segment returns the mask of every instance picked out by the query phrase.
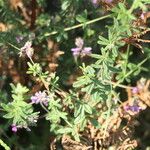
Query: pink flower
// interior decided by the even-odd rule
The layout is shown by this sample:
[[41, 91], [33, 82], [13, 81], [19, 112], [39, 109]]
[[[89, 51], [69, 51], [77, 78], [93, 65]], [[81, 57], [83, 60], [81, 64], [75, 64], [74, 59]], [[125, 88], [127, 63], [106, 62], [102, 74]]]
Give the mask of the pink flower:
[[128, 105], [127, 106], [126, 105], [124, 109], [127, 111], [138, 112], [142, 109], [142, 108], [137, 105], [131, 105], [133, 106]]
[[72, 48], [71, 51], [72, 51], [74, 56], [77, 57], [80, 55], [86, 55], [91, 54], [91, 52], [92, 48], [90, 47], [84, 47], [84, 43], [83, 39], [79, 37], [80, 38], [76, 38], [75, 43], [75, 44], [77, 47], [76, 48]]
[[145, 16], [144, 17], [145, 13], [142, 13], [140, 16], [141, 19], [144, 20]]
[[15, 134], [16, 133], [18, 129], [16, 125], [12, 125], [12, 130]]
[[126, 112], [127, 111], [138, 112], [142, 110], [142, 109], [139, 105], [137, 100], [136, 99], [132, 105], [127, 104], [124, 108]]
[[43, 92], [39, 91], [40, 92], [36, 92], [34, 96], [31, 97], [31, 98], [32, 103], [39, 104], [37, 103], [42, 103], [47, 106], [48, 105], [48, 101], [49, 97], [47, 95], [43, 90]]
[[86, 55], [88, 54], [92, 54], [91, 53], [92, 48], [90, 47], [85, 47], [84, 49], [83, 47], [82, 53]]
[[74, 56], [79, 56], [81, 51], [81, 48], [72, 48], [71, 51], [72, 51]]
[[137, 87], [133, 87], [132, 89], [132, 93], [135, 94], [136, 94], [140, 91], [139, 90]]
[[17, 43], [19, 43], [23, 40], [23, 36], [17, 36], [16, 39]]
[[91, 0], [93, 4], [97, 4], [98, 0]]
[[97, 0], [91, 0], [92, 3], [94, 7], [98, 7], [98, 5], [99, 1]]

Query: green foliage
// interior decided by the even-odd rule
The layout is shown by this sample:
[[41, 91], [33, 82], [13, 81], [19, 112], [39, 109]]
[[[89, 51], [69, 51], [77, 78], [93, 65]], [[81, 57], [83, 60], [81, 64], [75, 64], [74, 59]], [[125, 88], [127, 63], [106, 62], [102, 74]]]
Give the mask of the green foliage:
[[136, 9], [139, 8], [140, 8], [144, 11], [148, 10], [147, 9], [146, 4], [150, 4], [150, 1], [148, 0], [134, 0], [131, 8], [130, 9], [131, 12]]
[[[66, 134], [69, 135], [77, 141], [80, 141], [82, 135], [89, 124], [98, 129], [105, 128], [98, 120], [101, 115], [106, 122], [108, 118], [120, 104], [114, 102], [114, 99], [119, 99], [120, 93], [118, 91], [119, 87], [124, 87], [126, 83], [131, 84], [135, 77], [139, 77], [142, 70], [148, 70], [148, 67], [142, 67], [149, 58], [149, 48], [143, 45], [144, 55], [138, 48], [136, 53], [134, 51], [135, 47], [133, 46], [137, 40], [133, 35], [142, 31], [143, 26], [139, 26], [133, 25], [135, 21], [139, 19], [136, 12], [144, 11], [148, 11], [147, 4], [150, 4], [150, 0], [134, 0], [130, 6], [127, 2], [119, 3], [111, 7], [110, 15], [103, 16], [104, 10], [96, 6], [91, 6], [91, 1], [87, 1], [85, 6], [85, 1], [77, 0], [68, 0], [52, 1], [36, 0], [37, 9], [30, 8], [30, 2], [22, 3], [23, 7], [29, 10], [29, 20], [22, 14], [26, 12], [18, 13], [9, 7], [9, 3], [2, 0], [0, 2], [0, 11], [2, 23], [10, 28], [0, 33], [0, 44], [1, 52], [4, 57], [5, 61], [2, 61], [2, 68], [6, 60], [14, 58], [14, 62], [15, 67], [12, 67], [10, 61], [8, 67], [10, 77], [15, 71], [23, 77], [24, 87], [19, 83], [15, 85], [11, 83], [11, 102], [8, 95], [1, 92], [0, 96], [3, 101], [0, 105], [3, 112], [3, 117], [9, 120], [9, 124], [17, 126], [17, 128], [24, 128], [29, 130], [29, 126], [35, 126], [38, 118], [42, 119], [42, 124], [48, 123], [49, 131], [59, 138]], [[92, 46], [92, 53], [87, 56], [83, 56], [78, 59], [74, 57], [77, 62], [73, 61], [73, 57], [70, 53], [70, 49], [74, 47], [73, 40], [81, 35], [84, 39], [85, 44]], [[27, 56], [18, 59], [18, 52], [26, 41], [32, 40], [35, 54], [30, 58]], [[77, 76], [72, 73], [76, 71], [81, 75], [72, 83], [67, 82], [70, 75]], [[30, 101], [31, 93], [33, 97], [34, 92], [37, 97], [39, 106], [36, 106]], [[60, 48], [65, 51], [65, 55], [58, 58], [59, 46], [55, 41], [59, 42]], [[0, 81], [6, 78], [9, 83], [9, 77], [4, 77], [7, 72], [3, 71]], [[55, 71], [51, 71], [51, 64], [58, 65], [58, 67]], [[45, 91], [45, 96], [38, 95], [37, 91]], [[18, 36], [22, 36], [23, 40], [19, 42], [15, 40]], [[24, 74], [25, 70], [27, 74], [34, 76], [29, 79]], [[136, 55], [140, 58], [133, 62], [132, 58], [136, 58]], [[41, 111], [41, 118], [39, 116], [40, 111], [34, 111], [34, 108]], [[106, 21], [97, 22], [106, 18]], [[43, 99], [48, 101], [45, 105]], [[79, 49], [84, 49], [82, 45]], [[34, 33], [35, 38], [31, 37]], [[44, 123], [43, 119], [47, 120]], [[37, 14], [34, 16], [35, 11]], [[41, 127], [40, 125], [37, 130]]]
[[12, 91], [12, 95], [13, 101], [8, 103], [8, 104], [1, 103], [1, 107], [3, 108], [6, 113], [3, 117], [11, 120], [13, 122], [11, 123], [20, 127], [28, 128], [29, 125], [31, 125], [35, 124], [34, 119], [35, 121], [38, 117], [39, 112], [33, 112], [33, 109], [32, 104], [25, 102], [25, 94], [30, 90], [25, 87], [23, 87], [19, 82], [16, 86], [12, 84], [11, 83]]
[[27, 72], [29, 74], [33, 74], [33, 76], [36, 76], [40, 74], [41, 76], [42, 72], [42, 69], [40, 65], [41, 64], [35, 63], [32, 65], [29, 61], [28, 63], [29, 68]]
[[81, 15], [77, 15], [76, 18], [77, 21], [81, 23], [84, 23], [88, 21], [87, 18], [87, 10], [85, 10]]

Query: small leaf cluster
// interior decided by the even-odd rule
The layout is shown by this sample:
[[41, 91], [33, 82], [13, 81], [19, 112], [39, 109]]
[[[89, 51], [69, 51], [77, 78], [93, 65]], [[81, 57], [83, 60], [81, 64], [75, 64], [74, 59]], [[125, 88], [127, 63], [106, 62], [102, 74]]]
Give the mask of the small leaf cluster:
[[2, 103], [1, 106], [4, 110], [5, 111], [5, 115], [3, 117], [10, 120], [12, 124], [20, 127], [21, 128], [28, 128], [28, 126], [33, 125], [35, 124], [38, 117], [39, 112], [33, 112], [33, 108], [32, 104], [28, 103], [25, 101], [26, 99], [27, 98], [25, 94], [29, 91], [29, 89], [23, 86], [19, 83], [15, 86], [14, 84], [11, 84], [12, 92], [12, 98], [13, 100], [7, 104]]

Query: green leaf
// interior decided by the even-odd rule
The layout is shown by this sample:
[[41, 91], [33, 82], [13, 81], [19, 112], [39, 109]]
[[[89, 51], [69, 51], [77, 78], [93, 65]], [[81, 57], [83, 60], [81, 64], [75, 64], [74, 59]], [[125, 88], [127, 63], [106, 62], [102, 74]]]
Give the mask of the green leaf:
[[87, 21], [87, 10], [83, 10], [85, 11], [81, 14], [76, 16], [76, 20], [81, 23], [83, 23]]
[[97, 59], [101, 59], [101, 55], [95, 54], [91, 54], [90, 56]]
[[76, 108], [74, 113], [74, 117], [76, 117], [81, 113], [82, 105], [80, 105], [80, 106]]
[[85, 18], [81, 15], [77, 15], [76, 18], [77, 21], [81, 23], [83, 23], [87, 21], [86, 18]]
[[61, 134], [65, 134], [72, 133], [72, 128], [68, 127], [63, 128], [65, 127], [62, 128], [57, 130], [57, 133]]
[[10, 113], [5, 114], [3, 117], [7, 119], [10, 119], [14, 117], [13, 113], [10, 112]]
[[74, 124], [78, 124], [82, 122], [85, 118], [84, 116], [80, 115], [76, 117], [74, 121]]
[[94, 126], [94, 127], [98, 129], [101, 128], [100, 124], [99, 123], [96, 119], [92, 118], [94, 119], [90, 119], [90, 121]]
[[113, 72], [116, 73], [122, 72], [121, 71], [121, 69], [115, 68], [117, 67], [108, 66], [108, 69]]
[[86, 85], [91, 82], [90, 78], [81, 77], [83, 78], [78, 78], [78, 81], [77, 81], [73, 83], [73, 87], [77, 87], [75, 88], [80, 87], [82, 87], [80, 86]]
[[95, 72], [95, 71], [91, 66], [87, 66], [85, 70], [89, 75], [90, 73], [90, 76], [94, 76]]
[[10, 109], [9, 104], [5, 105], [7, 104], [1, 103], [1, 107], [6, 111], [9, 111]]
[[62, 5], [61, 6], [62, 10], [65, 10], [69, 7], [70, 3], [69, 1], [64, 1]]
[[85, 110], [83, 105], [81, 108], [81, 114], [80, 112], [79, 116], [76, 117], [74, 121], [75, 124], [78, 124], [82, 122], [85, 118]]
[[106, 45], [106, 47], [109, 43], [109, 40], [101, 36], [99, 36], [99, 39], [98, 44], [102, 45]]
[[85, 86], [85, 87], [80, 90], [89, 94], [91, 94], [91, 93], [95, 86], [94, 82], [93, 84], [91, 84], [87, 86]]
[[85, 112], [86, 112], [90, 114], [92, 114], [92, 109], [88, 104], [84, 104], [84, 108]]

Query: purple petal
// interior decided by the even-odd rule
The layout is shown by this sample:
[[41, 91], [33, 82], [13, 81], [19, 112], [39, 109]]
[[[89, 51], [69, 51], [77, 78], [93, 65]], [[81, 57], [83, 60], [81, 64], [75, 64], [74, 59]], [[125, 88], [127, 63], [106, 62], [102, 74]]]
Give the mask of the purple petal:
[[72, 48], [71, 51], [72, 51], [74, 56], [79, 56], [81, 51], [81, 48]]
[[38, 104], [40, 101], [38, 97], [34, 96], [32, 96], [31, 99], [32, 103]]
[[48, 106], [48, 101], [45, 101], [42, 103], [46, 106]]
[[143, 21], [145, 17], [144, 14], [146, 13], [142, 13], [140, 16], [140, 17]]
[[48, 100], [49, 98], [45, 92], [44, 92], [38, 91], [40, 92], [36, 92], [35, 95], [31, 97], [31, 100], [33, 104], [35, 103], [36, 104], [40, 103], [40, 102], [44, 104], [45, 105], [49, 104], [48, 103]]
[[16, 125], [12, 125], [12, 131], [16, 133], [17, 131], [17, 126]]
[[134, 112], [138, 112], [142, 109], [138, 106], [130, 106], [130, 110]]
[[23, 37], [21, 36], [17, 36], [16, 39], [17, 43], [20, 43], [23, 39]]
[[92, 48], [90, 47], [85, 47], [82, 51], [83, 54], [88, 55], [86, 54], [91, 54], [91, 52]]
[[80, 54], [80, 52], [73, 52], [74, 57], [75, 56], [79, 56]]
[[98, 0], [91, 0], [92, 3], [94, 7], [98, 7]]
[[137, 87], [133, 87], [135, 88], [132, 88], [132, 92], [133, 94], [137, 94], [139, 90]]
[[92, 3], [95, 4], [99, 1], [97, 0], [92, 0]]
[[74, 52], [80, 52], [81, 50], [81, 48], [72, 48], [71, 51]]
[[124, 107], [124, 109], [125, 111], [129, 111], [129, 106], [128, 105]]
[[128, 105], [124, 107], [125, 111], [126, 111], [139, 112], [141, 109], [142, 108], [137, 105], [133, 105], [133, 106]]

